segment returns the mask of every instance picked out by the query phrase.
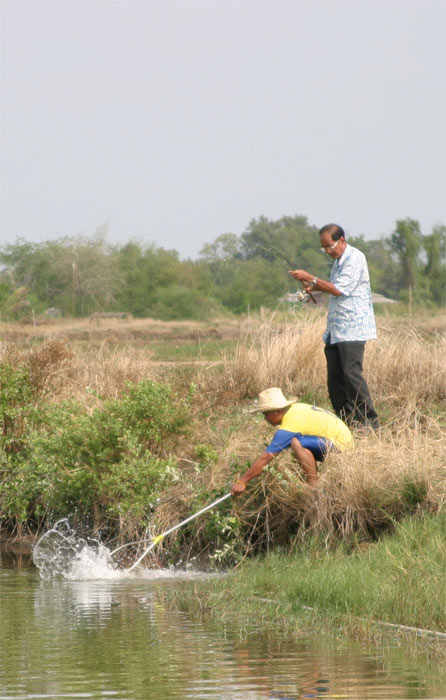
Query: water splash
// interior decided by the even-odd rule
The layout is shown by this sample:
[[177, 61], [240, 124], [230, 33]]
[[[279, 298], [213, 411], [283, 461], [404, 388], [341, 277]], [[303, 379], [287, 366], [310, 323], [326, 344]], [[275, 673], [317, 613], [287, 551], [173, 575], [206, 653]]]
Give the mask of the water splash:
[[57, 522], [54, 527], [45, 533], [33, 547], [33, 562], [39, 570], [42, 578], [47, 579], [58, 577], [74, 580], [92, 578], [92, 579], [121, 577], [124, 572], [119, 570], [110, 557], [110, 550], [97, 540], [79, 537], [69, 524], [68, 520], [64, 519]]
[[34, 564], [39, 570], [41, 578], [46, 579], [62, 578], [74, 581], [84, 580], [125, 579], [142, 578], [152, 580], [177, 577], [188, 578], [204, 577], [210, 575], [194, 569], [191, 563], [178, 562], [178, 565], [167, 568], [141, 568], [130, 571], [129, 568], [121, 568], [118, 562], [112, 556], [113, 552], [98, 540], [79, 536], [71, 526], [67, 519], [62, 519], [43, 535], [34, 546], [32, 555]]

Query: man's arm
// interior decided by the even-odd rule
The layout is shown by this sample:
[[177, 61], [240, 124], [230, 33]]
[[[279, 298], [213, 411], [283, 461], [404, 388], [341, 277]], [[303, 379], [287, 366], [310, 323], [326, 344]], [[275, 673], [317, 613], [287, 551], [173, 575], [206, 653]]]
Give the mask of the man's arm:
[[317, 278], [304, 270], [294, 270], [289, 272], [289, 274], [298, 280], [304, 283], [306, 291], [319, 291], [331, 294], [335, 296], [341, 296], [341, 292], [331, 282]]
[[273, 459], [276, 455], [268, 452], [264, 452], [255, 460], [247, 471], [232, 485], [231, 492], [233, 496], [243, 492], [246, 488], [246, 484], [252, 479], [259, 475], [263, 470]]

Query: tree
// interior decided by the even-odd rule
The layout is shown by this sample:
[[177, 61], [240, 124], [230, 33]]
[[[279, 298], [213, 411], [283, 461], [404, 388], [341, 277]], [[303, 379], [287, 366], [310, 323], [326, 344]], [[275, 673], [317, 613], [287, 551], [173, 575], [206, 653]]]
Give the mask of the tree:
[[115, 251], [116, 265], [122, 281], [117, 298], [121, 308], [139, 317], [150, 316], [153, 304], [157, 302], [159, 289], [170, 286], [177, 279], [181, 265], [176, 251], [167, 251], [153, 245], [145, 246], [133, 241]]
[[391, 235], [390, 242], [392, 249], [396, 253], [400, 268], [399, 272], [400, 284], [403, 289], [416, 288], [419, 281], [419, 255], [422, 248], [422, 238], [419, 222], [409, 218], [397, 221], [395, 230]]
[[270, 274], [272, 269], [280, 270], [282, 278], [286, 282], [281, 281], [276, 291], [276, 298], [283, 293], [283, 286], [287, 290], [295, 290], [295, 283], [287, 274], [287, 270], [299, 268], [309, 270], [316, 276], [326, 278], [329, 272], [327, 256], [321, 255], [318, 231], [317, 227], [309, 225], [305, 216], [286, 216], [276, 221], [272, 221], [263, 216], [251, 221], [248, 227], [241, 237], [241, 254], [245, 260], [261, 258], [268, 262]]
[[281, 254], [295, 266], [301, 268], [308, 266], [308, 251], [318, 252], [319, 248], [319, 242], [318, 229], [308, 224], [306, 217], [300, 216], [285, 216], [275, 222], [263, 216], [257, 219], [253, 219], [241, 237], [241, 251], [245, 259], [250, 259], [256, 257], [262, 257], [271, 261], [277, 259], [277, 253]]
[[172, 284], [158, 290], [157, 300], [153, 304], [151, 312], [155, 318], [160, 318], [164, 320], [180, 320], [184, 319], [205, 320], [211, 315], [211, 307], [203, 302], [203, 296], [198, 289], [191, 288], [180, 284]]
[[[67, 315], [84, 316], [96, 310], [128, 312], [138, 317], [159, 316], [166, 318], [199, 318], [214, 313], [223, 306], [236, 314], [264, 306], [275, 307], [286, 291], [295, 291], [296, 283], [286, 272], [291, 268], [302, 268], [325, 280], [329, 276], [332, 260], [320, 251], [318, 229], [308, 223], [306, 217], [297, 215], [271, 220], [263, 216], [252, 220], [240, 237], [233, 233], [220, 234], [213, 243], [203, 245], [198, 261], [180, 260], [177, 251], [131, 241], [121, 246], [110, 246], [106, 241], [106, 227], [102, 227], [91, 237], [65, 237], [37, 244], [18, 239], [16, 243], [0, 247], [0, 297], [3, 315], [7, 306], [10, 314], [38, 313], [49, 307], [56, 307]], [[446, 227], [438, 224], [429, 236], [423, 236], [417, 221], [408, 218], [397, 221], [391, 237], [367, 242], [362, 236], [348, 239], [367, 256], [373, 290], [395, 298], [406, 298], [411, 287], [413, 301], [446, 304]]]
[[446, 305], [446, 226], [442, 225], [436, 225], [431, 234], [424, 237], [423, 242], [424, 248], [427, 255], [427, 261], [425, 270], [432, 298], [435, 303], [439, 305]]
[[236, 234], [230, 233], [220, 234], [212, 244], [205, 244], [200, 251], [200, 257], [205, 261], [209, 263], [219, 262], [229, 258], [233, 258], [237, 256], [240, 250], [240, 239]]
[[98, 309], [104, 309], [112, 304], [118, 284], [118, 278], [105, 240], [106, 230], [100, 229], [90, 238], [81, 236], [60, 238], [53, 241], [48, 241], [38, 244], [31, 244], [19, 239], [17, 243], [6, 246], [1, 250], [1, 259], [4, 263], [15, 288], [26, 287], [33, 296], [38, 299], [43, 306], [54, 306], [59, 308], [66, 314], [82, 316]]
[[235, 313], [245, 313], [249, 307], [252, 310], [265, 306], [276, 306], [280, 297], [287, 293], [289, 280], [286, 272], [281, 267], [273, 265], [263, 258], [258, 257], [249, 260], [235, 259], [223, 267], [219, 276], [216, 281], [216, 289], [215, 294], [218, 300], [227, 308]]
[[73, 315], [84, 316], [96, 310], [104, 310], [113, 307], [120, 282], [119, 276], [105, 238], [107, 232], [102, 228], [97, 231], [94, 236], [87, 238], [79, 236], [74, 239], [69, 239], [64, 242], [63, 255], [58, 262], [64, 267], [65, 275], [71, 276], [71, 300]]

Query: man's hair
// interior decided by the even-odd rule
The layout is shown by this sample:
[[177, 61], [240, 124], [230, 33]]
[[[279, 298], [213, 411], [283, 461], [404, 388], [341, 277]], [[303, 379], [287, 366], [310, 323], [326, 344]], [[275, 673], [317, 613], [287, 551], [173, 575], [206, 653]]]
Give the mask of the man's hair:
[[336, 224], [332, 223], [323, 226], [319, 231], [319, 235], [327, 233], [331, 235], [331, 240], [336, 241], [342, 238], [346, 239], [345, 233], [342, 227]]

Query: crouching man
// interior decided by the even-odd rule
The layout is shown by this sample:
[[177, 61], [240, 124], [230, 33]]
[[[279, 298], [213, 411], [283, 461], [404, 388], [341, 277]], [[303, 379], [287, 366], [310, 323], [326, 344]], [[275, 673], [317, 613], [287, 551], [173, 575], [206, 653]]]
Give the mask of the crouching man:
[[330, 411], [303, 403], [297, 403], [295, 399], [286, 399], [280, 388], [270, 388], [260, 393], [257, 407], [249, 413], [261, 412], [269, 424], [278, 427], [271, 442], [266, 449], [253, 463], [250, 467], [231, 487], [233, 497], [244, 491], [248, 482], [260, 474], [273, 458], [285, 449], [290, 448], [303, 471], [309, 485], [314, 487], [318, 481], [317, 462], [323, 462], [330, 450], [342, 452], [354, 446], [353, 437], [347, 425]]

